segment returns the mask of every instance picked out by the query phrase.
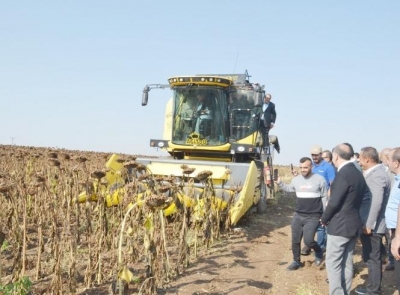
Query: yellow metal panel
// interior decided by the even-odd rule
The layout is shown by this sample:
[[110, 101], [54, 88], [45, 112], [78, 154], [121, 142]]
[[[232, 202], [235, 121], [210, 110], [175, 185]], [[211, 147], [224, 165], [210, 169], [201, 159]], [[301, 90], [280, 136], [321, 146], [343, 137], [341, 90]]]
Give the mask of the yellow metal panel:
[[[181, 165], [179, 162], [166, 163], [156, 162], [156, 160], [150, 164], [146, 166], [151, 172], [152, 174], [159, 175], [168, 175], [181, 176], [183, 175]], [[229, 175], [230, 174], [226, 174], [227, 168], [224, 166], [220, 166], [214, 165], [216, 166], [207, 166], [207, 170], [212, 171], [212, 179], [228, 179]], [[191, 164], [190, 167], [192, 168], [196, 168], [195, 173], [201, 172], [205, 169], [204, 165], [199, 165]]]
[[[168, 150], [171, 151], [175, 150], [173, 149], [182, 150], [194, 150], [198, 149], [200, 150], [215, 151], [219, 151], [223, 152], [230, 151], [231, 147], [232, 146], [228, 143], [223, 145], [215, 146], [206, 146], [186, 145], [177, 145], [171, 142], [170, 141]], [[215, 160], [215, 158], [212, 159]]]
[[254, 194], [256, 186], [257, 180], [257, 168], [255, 162], [251, 162], [249, 168], [242, 190], [237, 201], [233, 206], [230, 211], [231, 221], [231, 225], [235, 225], [254, 203]]
[[[216, 162], [216, 158], [204, 157], [185, 156], [184, 155], [184, 159], [187, 160], [195, 160], [208, 161], [212, 161]], [[232, 162], [232, 159], [230, 158], [218, 158], [218, 162]]]

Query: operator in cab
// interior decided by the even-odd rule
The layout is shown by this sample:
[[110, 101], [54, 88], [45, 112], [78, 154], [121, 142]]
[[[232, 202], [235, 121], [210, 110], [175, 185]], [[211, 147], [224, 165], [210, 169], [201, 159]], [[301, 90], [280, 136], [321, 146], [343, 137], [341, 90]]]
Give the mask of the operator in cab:
[[195, 114], [196, 119], [197, 118], [194, 131], [199, 134], [204, 136], [205, 137], [210, 135], [211, 131], [211, 121], [212, 117], [211, 104], [210, 100], [206, 97], [205, 93], [199, 93], [197, 96], [197, 106]]

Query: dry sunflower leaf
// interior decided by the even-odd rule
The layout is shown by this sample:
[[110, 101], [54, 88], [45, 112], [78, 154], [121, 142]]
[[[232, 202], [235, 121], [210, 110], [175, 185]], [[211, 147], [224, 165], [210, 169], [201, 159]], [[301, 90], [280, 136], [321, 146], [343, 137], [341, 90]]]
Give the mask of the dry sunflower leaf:
[[128, 269], [126, 265], [124, 265], [123, 269], [120, 271], [118, 275], [119, 277], [120, 278], [129, 283], [136, 279], [135, 278], [132, 272]]

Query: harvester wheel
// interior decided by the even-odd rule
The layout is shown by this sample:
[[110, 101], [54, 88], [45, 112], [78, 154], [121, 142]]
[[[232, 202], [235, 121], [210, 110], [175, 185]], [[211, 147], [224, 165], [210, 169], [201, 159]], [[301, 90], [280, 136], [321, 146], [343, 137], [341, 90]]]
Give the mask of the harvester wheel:
[[267, 206], [266, 202], [268, 191], [268, 189], [264, 181], [263, 169], [264, 165], [261, 161], [256, 161], [257, 168], [258, 174], [256, 186], [256, 190], [260, 190], [260, 198], [257, 204], [257, 212], [260, 213], [265, 213], [266, 211]]
[[265, 213], [267, 208], [266, 200], [267, 196], [268, 189], [267, 189], [266, 185], [262, 182], [260, 182], [260, 199], [257, 204], [257, 212], [260, 213]]

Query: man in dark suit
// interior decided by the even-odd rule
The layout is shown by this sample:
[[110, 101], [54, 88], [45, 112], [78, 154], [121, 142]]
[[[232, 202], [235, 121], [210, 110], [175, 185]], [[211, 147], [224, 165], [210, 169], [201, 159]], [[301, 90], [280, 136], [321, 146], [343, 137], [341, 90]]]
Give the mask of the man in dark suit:
[[348, 295], [350, 292], [353, 276], [353, 254], [358, 234], [359, 235], [362, 224], [359, 212], [364, 194], [367, 188], [365, 180], [362, 174], [354, 165], [350, 160], [354, 156], [354, 151], [351, 145], [347, 144], [340, 144], [333, 149], [333, 162], [338, 170], [335, 178], [331, 186], [331, 192], [328, 204], [321, 218], [321, 224], [327, 226], [328, 235], [327, 240], [326, 265], [329, 282], [329, 295], [343, 294]]
[[267, 153], [269, 144], [269, 130], [273, 128], [275, 123], [276, 117], [275, 104], [271, 102], [271, 94], [266, 94], [264, 98], [264, 102], [260, 119], [259, 129], [262, 136], [263, 143], [262, 148], [263, 146], [264, 153]]
[[[368, 187], [368, 194], [371, 194], [370, 208], [364, 215], [366, 221], [363, 227], [360, 237], [362, 244], [362, 253], [363, 259], [368, 268], [368, 281], [366, 288], [360, 287], [356, 289], [356, 294], [380, 294], [380, 289], [382, 277], [382, 255], [381, 250], [382, 238], [385, 234], [386, 229], [385, 220], [385, 212], [390, 192], [390, 180], [383, 165], [379, 164], [379, 155], [376, 149], [372, 147], [365, 147], [360, 150], [359, 163], [363, 170], [365, 179]], [[363, 213], [360, 212], [361, 217], [363, 220]]]

